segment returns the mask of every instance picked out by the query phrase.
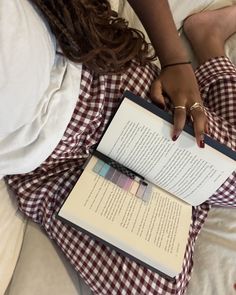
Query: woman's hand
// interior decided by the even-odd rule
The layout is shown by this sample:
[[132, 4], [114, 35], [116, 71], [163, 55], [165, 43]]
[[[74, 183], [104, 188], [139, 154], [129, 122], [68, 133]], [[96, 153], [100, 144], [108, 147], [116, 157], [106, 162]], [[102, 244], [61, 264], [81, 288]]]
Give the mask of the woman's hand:
[[[176, 140], [180, 134], [185, 124], [187, 114], [189, 113], [193, 121], [194, 130], [198, 146], [202, 148], [204, 147], [204, 134], [207, 129], [207, 119], [202, 106], [202, 102], [196, 79], [191, 65], [186, 64], [182, 65], [179, 65], [168, 67], [163, 70], [158, 78], [153, 83], [151, 91], [151, 99], [158, 104], [165, 105], [163, 94], [164, 92], [169, 96], [171, 100], [173, 105], [174, 115], [174, 126], [172, 135], [172, 139]], [[194, 105], [192, 110], [189, 109]]]

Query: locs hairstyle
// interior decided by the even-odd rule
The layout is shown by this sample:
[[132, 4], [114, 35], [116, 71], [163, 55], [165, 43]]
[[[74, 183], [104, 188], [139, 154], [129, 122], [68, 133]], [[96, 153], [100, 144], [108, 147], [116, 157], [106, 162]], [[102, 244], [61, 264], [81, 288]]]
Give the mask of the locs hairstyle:
[[129, 66], [132, 59], [137, 60], [141, 66], [154, 59], [154, 54], [150, 50], [149, 44], [145, 40], [143, 34], [139, 31], [128, 27], [128, 23], [123, 19], [117, 16], [117, 13], [111, 10], [110, 3], [106, 0], [30, 0], [42, 13], [48, 22], [52, 31], [54, 34], [63, 53], [66, 57], [74, 62], [81, 62], [97, 73], [103, 74], [123, 72]]

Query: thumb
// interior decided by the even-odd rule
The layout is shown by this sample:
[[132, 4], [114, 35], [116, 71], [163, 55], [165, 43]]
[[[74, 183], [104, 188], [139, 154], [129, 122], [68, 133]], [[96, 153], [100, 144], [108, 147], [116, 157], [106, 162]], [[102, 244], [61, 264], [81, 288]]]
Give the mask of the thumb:
[[162, 108], [166, 107], [165, 106], [165, 101], [164, 97], [162, 93], [162, 85], [160, 79], [156, 79], [153, 83], [151, 87], [151, 97], [150, 97], [152, 101]]

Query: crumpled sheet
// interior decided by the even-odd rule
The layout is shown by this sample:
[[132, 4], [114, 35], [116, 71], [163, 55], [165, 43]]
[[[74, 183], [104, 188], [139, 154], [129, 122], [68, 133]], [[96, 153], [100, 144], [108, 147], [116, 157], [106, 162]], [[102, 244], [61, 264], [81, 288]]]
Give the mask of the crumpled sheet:
[[207, 220], [198, 238], [194, 254], [194, 266], [192, 276], [186, 295], [236, 295], [236, 208], [226, 208], [216, 207], [211, 209]]

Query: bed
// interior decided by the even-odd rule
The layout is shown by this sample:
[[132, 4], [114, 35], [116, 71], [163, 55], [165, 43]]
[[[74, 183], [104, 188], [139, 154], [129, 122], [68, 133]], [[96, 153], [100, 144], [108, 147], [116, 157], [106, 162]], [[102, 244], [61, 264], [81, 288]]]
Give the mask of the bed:
[[[90, 295], [92, 294], [84, 283], [77, 275], [58, 250], [47, 238], [38, 226], [33, 224], [27, 220], [18, 212], [14, 197], [9, 194], [3, 180], [0, 180], [0, 198], [1, 202], [0, 211], [0, 234], [1, 238], [0, 249], [0, 295], [56, 294], [81, 295]], [[192, 277], [187, 291], [187, 295], [225, 295], [232, 295], [236, 294], [236, 225], [235, 210], [231, 208], [213, 208], [210, 212], [209, 217], [197, 241], [194, 257], [194, 267]], [[213, 9], [229, 5], [236, 3], [236, 1], [230, 0], [201, 0], [197, 1], [187, 0], [169, 0], [172, 9], [176, 25], [184, 42], [188, 45], [182, 33], [182, 25], [184, 18], [193, 13], [206, 9]], [[142, 30], [143, 29], [137, 18], [125, 0], [121, 1], [111, 0], [113, 7], [123, 16], [129, 20], [131, 25]], [[226, 45], [226, 53], [236, 65], [236, 36], [232, 36]], [[193, 54], [191, 53], [192, 59], [194, 60]]]

